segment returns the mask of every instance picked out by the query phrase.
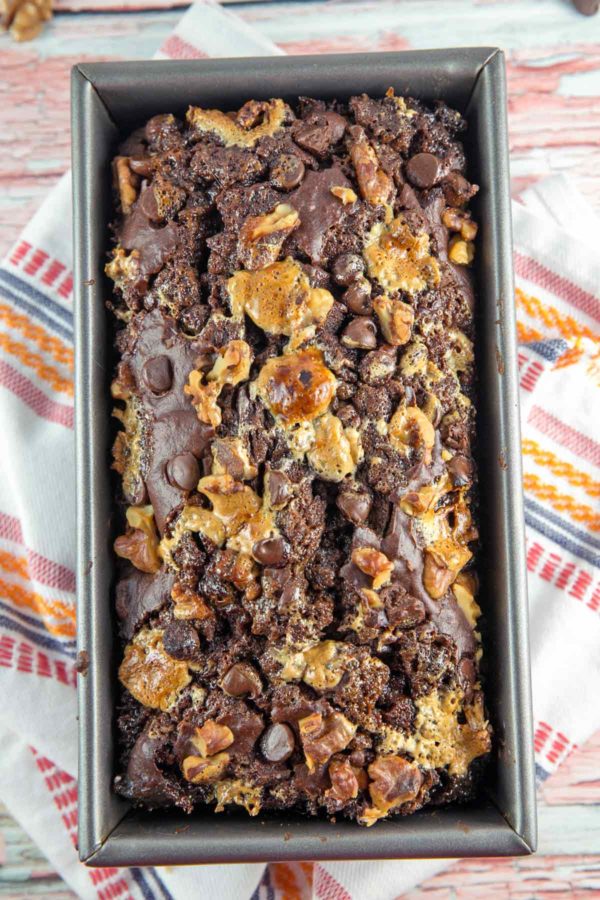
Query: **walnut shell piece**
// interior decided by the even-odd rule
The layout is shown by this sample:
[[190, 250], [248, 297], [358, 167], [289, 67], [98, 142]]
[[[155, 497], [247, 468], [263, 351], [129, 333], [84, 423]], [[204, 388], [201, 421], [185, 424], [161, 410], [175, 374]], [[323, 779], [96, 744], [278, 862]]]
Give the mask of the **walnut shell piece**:
[[332, 186], [329, 191], [341, 201], [344, 206], [349, 205], [357, 201], [357, 195], [351, 188], [340, 186]]
[[313, 713], [299, 720], [298, 725], [305, 756], [306, 765], [310, 772], [314, 771], [316, 765], [322, 765], [329, 761], [332, 755], [346, 748], [354, 736], [357, 727], [341, 713], [334, 712], [325, 717], [320, 713]]
[[324, 365], [322, 352], [315, 348], [268, 359], [260, 372], [256, 381], [257, 392], [274, 417], [280, 420], [285, 427], [311, 421], [325, 413], [334, 397], [337, 383], [334, 374]]
[[162, 565], [159, 553], [159, 543], [155, 525], [152, 505], [141, 507], [128, 507], [126, 517], [129, 527], [127, 532], [116, 539], [114, 543], [114, 549], [117, 555], [130, 561], [135, 567], [141, 571], [152, 574], [158, 571]]
[[394, 300], [383, 294], [374, 300], [373, 305], [379, 320], [382, 332], [387, 342], [393, 346], [402, 346], [410, 341], [414, 322], [414, 312], [411, 306], [399, 300]]
[[162, 640], [162, 631], [143, 628], [125, 648], [124, 656], [119, 669], [119, 679], [136, 700], [144, 706], [168, 711], [176, 702], [179, 694], [191, 681], [187, 663], [173, 658], [166, 653]]
[[0, 32], [8, 29], [15, 41], [22, 42], [31, 40], [39, 34], [45, 22], [52, 18], [52, 0], [4, 0], [0, 5]]
[[128, 215], [138, 196], [138, 190], [139, 178], [130, 170], [128, 157], [118, 156], [113, 160], [114, 175], [119, 195], [122, 211], [124, 215]]
[[189, 587], [180, 582], [176, 582], [171, 591], [171, 595], [174, 605], [173, 614], [175, 619], [184, 620], [192, 619], [203, 620], [215, 616], [212, 610], [206, 603], [203, 598]]
[[213, 756], [223, 750], [227, 749], [234, 741], [234, 734], [228, 726], [220, 724], [212, 719], [208, 719], [200, 728], [196, 728], [191, 739], [192, 743], [203, 757]]
[[449, 242], [448, 256], [451, 261], [459, 265], [469, 266], [473, 262], [475, 255], [475, 244], [471, 241], [465, 241], [461, 236], [455, 235]]
[[390, 810], [416, 798], [423, 782], [423, 777], [418, 767], [399, 756], [378, 757], [367, 769], [370, 778], [369, 791], [373, 804], [371, 808], [365, 809], [360, 821], [367, 826], [374, 824], [377, 820], [386, 816]]

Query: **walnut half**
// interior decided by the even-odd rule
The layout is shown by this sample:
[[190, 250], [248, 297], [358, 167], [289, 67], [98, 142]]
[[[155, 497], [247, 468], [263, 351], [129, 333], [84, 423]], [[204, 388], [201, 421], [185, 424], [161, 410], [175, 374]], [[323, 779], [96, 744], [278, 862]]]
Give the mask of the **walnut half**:
[[370, 780], [369, 791], [373, 805], [365, 810], [360, 820], [362, 824], [369, 826], [387, 815], [390, 810], [416, 798], [423, 781], [423, 777], [418, 767], [399, 756], [384, 756], [377, 759], [367, 767]]
[[342, 714], [338, 712], [334, 712], [326, 717], [319, 713], [313, 713], [298, 722], [307, 767], [311, 772], [315, 770], [315, 765], [321, 765], [327, 762], [333, 754], [346, 748], [354, 736], [357, 727]]

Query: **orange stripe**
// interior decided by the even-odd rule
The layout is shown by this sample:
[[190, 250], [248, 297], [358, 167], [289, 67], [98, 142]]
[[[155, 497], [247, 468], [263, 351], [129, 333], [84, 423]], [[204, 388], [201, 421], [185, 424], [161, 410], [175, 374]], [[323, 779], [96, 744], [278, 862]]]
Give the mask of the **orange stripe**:
[[536, 495], [540, 499], [548, 501], [557, 511], [566, 512], [573, 520], [584, 524], [594, 531], [600, 531], [600, 517], [593, 508], [579, 503], [569, 496], [561, 493], [552, 485], [542, 482], [538, 476], [531, 474], [526, 474], [523, 480], [525, 489]]
[[298, 886], [295, 874], [290, 866], [284, 863], [270, 863], [270, 870], [274, 885], [281, 893], [281, 900], [302, 900], [302, 896]]
[[546, 467], [555, 475], [566, 479], [571, 485], [581, 488], [591, 497], [596, 498], [600, 497], [600, 482], [595, 481], [591, 476], [565, 461], [560, 459], [553, 453], [540, 447], [536, 440], [524, 439], [522, 443], [523, 453], [532, 457], [537, 464]]
[[595, 342], [600, 341], [600, 335], [596, 333], [570, 316], [562, 313], [550, 304], [544, 303], [534, 296], [527, 294], [519, 288], [516, 288], [516, 301], [518, 306], [526, 311], [531, 317], [543, 322], [549, 328], [556, 327], [563, 337], [569, 339], [585, 337]]
[[27, 608], [37, 613], [43, 618], [45, 626], [48, 632], [56, 636], [73, 638], [76, 632], [75, 624], [71, 622], [62, 624], [55, 624], [47, 620], [47, 616], [52, 614], [48, 607], [53, 605], [51, 601], [47, 602], [39, 595], [27, 591], [18, 585], [6, 582], [0, 578], [0, 594], [12, 602], [15, 606]]
[[43, 358], [37, 354], [29, 350], [26, 345], [12, 339], [6, 334], [0, 333], [0, 347], [17, 358], [26, 366], [34, 370], [38, 376], [55, 390], [73, 396], [73, 385], [72, 381], [62, 377], [60, 373], [53, 367], [45, 364]]
[[524, 325], [521, 321], [517, 320], [517, 324], [518, 338], [519, 342], [524, 343], [531, 341], [537, 341], [543, 339], [542, 333], [533, 328]]
[[[21, 576], [24, 580], [31, 581], [27, 559], [24, 557], [18, 557], [5, 550], [0, 550], [0, 568], [9, 573]], [[57, 618], [66, 618], [75, 623], [75, 611], [71, 605], [60, 600], [47, 600], [36, 594], [31, 596], [38, 597], [45, 609]]]
[[554, 369], [564, 368], [579, 362], [585, 352], [584, 347], [576, 346], [567, 350], [557, 361], [555, 365]]
[[71, 372], [74, 368], [74, 355], [73, 350], [58, 338], [49, 334], [40, 326], [32, 322], [25, 316], [15, 311], [8, 305], [0, 303], [0, 321], [4, 322], [10, 327], [21, 332], [26, 337], [36, 343], [40, 350], [49, 353], [56, 362], [65, 364]]

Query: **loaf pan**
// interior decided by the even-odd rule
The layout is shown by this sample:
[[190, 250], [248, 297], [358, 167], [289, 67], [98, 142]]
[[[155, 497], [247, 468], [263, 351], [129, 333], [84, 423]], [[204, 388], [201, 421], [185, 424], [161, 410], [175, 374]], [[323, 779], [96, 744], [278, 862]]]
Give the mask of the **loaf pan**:
[[[78, 647], [89, 659], [88, 673], [79, 677], [79, 855], [90, 866], [160, 865], [275, 860], [359, 859], [526, 855], [535, 849], [536, 824], [521, 471], [504, 58], [494, 47], [377, 54], [81, 64], [72, 73], [76, 351], [76, 422], [78, 513]], [[478, 284], [476, 355], [480, 390], [479, 459], [481, 494], [481, 602], [484, 612], [484, 652], [488, 673], [485, 693], [495, 734], [493, 759], [479, 800], [469, 805], [423, 810], [412, 816], [378, 823], [369, 831], [353, 823], [286, 815], [250, 818], [241, 814], [150, 812], [134, 809], [111, 791], [115, 766], [114, 709], [117, 663], [112, 591], [115, 565], [111, 548], [113, 505], [109, 474], [111, 431], [109, 384], [113, 365], [110, 322], [105, 303], [112, 290], [103, 272], [109, 240], [108, 223], [111, 217], [110, 160], [120, 139], [155, 113], [170, 112], [183, 116], [189, 104], [235, 110], [248, 98], [294, 100], [299, 95], [343, 99], [362, 92], [381, 96], [387, 88], [428, 101], [442, 99], [465, 114], [470, 122], [466, 142], [471, 178], [481, 186], [473, 211], [480, 225], [476, 273]]]

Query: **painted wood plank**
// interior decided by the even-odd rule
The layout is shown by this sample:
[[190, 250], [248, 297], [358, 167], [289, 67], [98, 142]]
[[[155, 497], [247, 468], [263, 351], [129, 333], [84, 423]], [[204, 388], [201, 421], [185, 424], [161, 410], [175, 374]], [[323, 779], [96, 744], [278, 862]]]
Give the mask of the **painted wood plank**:
[[73, 900], [76, 896], [66, 885], [45, 859], [38, 848], [33, 844], [28, 836], [11, 817], [0, 801], [0, 899], [5, 900], [26, 900], [26, 898], [48, 898], [48, 900]]

